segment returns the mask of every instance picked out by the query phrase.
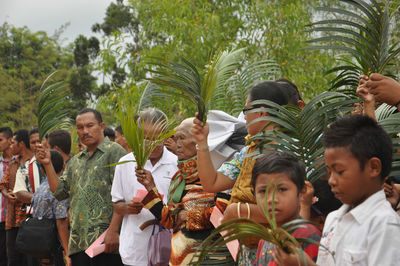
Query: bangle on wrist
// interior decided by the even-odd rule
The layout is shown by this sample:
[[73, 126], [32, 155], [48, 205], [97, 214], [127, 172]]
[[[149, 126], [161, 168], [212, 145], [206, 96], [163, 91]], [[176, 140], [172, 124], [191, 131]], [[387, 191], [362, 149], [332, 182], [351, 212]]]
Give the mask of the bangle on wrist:
[[238, 218], [241, 218], [240, 213], [240, 206], [241, 202], [238, 202], [237, 205], [237, 212]]
[[247, 214], [247, 218], [250, 219], [250, 208], [249, 203], [246, 203], [248, 213]]
[[199, 151], [209, 151], [209, 146], [208, 145], [202, 146], [200, 147], [197, 143], [196, 146], [196, 150]]

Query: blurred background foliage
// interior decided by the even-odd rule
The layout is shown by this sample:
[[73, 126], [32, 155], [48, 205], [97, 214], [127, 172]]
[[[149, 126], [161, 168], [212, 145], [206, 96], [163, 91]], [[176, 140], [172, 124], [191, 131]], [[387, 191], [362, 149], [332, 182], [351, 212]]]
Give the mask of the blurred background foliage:
[[[142, 99], [142, 94], [148, 86], [149, 69], [153, 67], [151, 63], [155, 57], [173, 61], [183, 57], [189, 59], [198, 69], [202, 69], [213, 55], [219, 51], [231, 48], [246, 48], [245, 56], [238, 73], [245, 73], [251, 65], [257, 65], [268, 60], [271, 64], [270, 68], [258, 70], [269, 74], [264, 78], [274, 79], [282, 77], [289, 79], [297, 85], [306, 101], [329, 89], [329, 83], [335, 76], [335, 72], [326, 76], [326, 72], [339, 64], [338, 59], [348, 56], [341, 51], [323, 50], [303, 50], [308, 45], [306, 41], [319, 36], [320, 33], [306, 31], [313, 22], [328, 18], [326, 14], [316, 10], [317, 6], [338, 7], [354, 11], [354, 7], [340, 1], [280, 0], [191, 0], [155, 0], [151, 1], [131, 0], [114, 0], [105, 11], [105, 18], [92, 26], [92, 32], [101, 34], [101, 38], [81, 35], [68, 45], [62, 45], [58, 35], [49, 36], [44, 32], [31, 32], [28, 27], [18, 28], [6, 23], [0, 26], [0, 108], [2, 115], [0, 119], [1, 124], [10, 126], [14, 129], [31, 127], [36, 124], [38, 91], [43, 80], [51, 73], [58, 70], [54, 81], [65, 80], [69, 90], [67, 107], [72, 119], [83, 106], [96, 107], [101, 111], [107, 124], [115, 126], [119, 124], [116, 108], [119, 95], [123, 92], [126, 97], [133, 97], [138, 104], [148, 99]], [[237, 78], [227, 85], [224, 102], [221, 97], [215, 97], [210, 106], [236, 115], [239, 109], [233, 107], [232, 102], [240, 100], [247, 90], [245, 82]], [[180, 99], [171, 97], [152, 103], [177, 121], [194, 114], [195, 106]], [[391, 44], [400, 41], [400, 23], [399, 0], [389, 0], [393, 15], [391, 22]], [[400, 60], [394, 60], [393, 74], [398, 77], [400, 66]], [[151, 97], [150, 90], [144, 97]]]

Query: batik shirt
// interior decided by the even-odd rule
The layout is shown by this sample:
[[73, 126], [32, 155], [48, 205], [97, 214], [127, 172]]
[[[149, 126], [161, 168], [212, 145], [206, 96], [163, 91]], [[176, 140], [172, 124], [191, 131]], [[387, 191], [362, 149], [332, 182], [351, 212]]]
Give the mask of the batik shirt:
[[109, 165], [117, 163], [121, 157], [125, 155], [126, 151], [119, 145], [110, 141], [106, 137], [103, 142], [99, 144], [90, 157], [87, 149], [73, 157], [68, 164], [66, 169], [61, 177], [57, 190], [53, 194], [56, 199], [61, 200], [70, 197], [70, 219], [71, 227], [69, 243], [69, 255], [77, 253], [86, 250], [108, 227], [110, 223], [113, 211], [111, 196], [111, 189], [115, 167], [105, 167]]
[[67, 211], [69, 207], [69, 199], [64, 199], [66, 200], [59, 201], [55, 199], [50, 190], [49, 184], [47, 178], [44, 178], [40, 186], [35, 192], [32, 198], [33, 217], [53, 219], [53, 218], [58, 219], [62, 219], [67, 217]]

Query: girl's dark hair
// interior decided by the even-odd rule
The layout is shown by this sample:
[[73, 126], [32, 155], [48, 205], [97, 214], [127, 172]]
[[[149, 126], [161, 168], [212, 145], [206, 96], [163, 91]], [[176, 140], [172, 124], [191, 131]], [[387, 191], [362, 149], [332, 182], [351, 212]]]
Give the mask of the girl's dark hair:
[[[255, 86], [249, 91], [250, 101], [261, 100], [268, 100], [280, 105], [286, 105], [289, 103], [289, 99], [286, 92], [287, 89], [285, 84], [281, 82], [271, 81], [267, 81], [260, 83]], [[264, 105], [260, 105], [258, 106], [253, 106], [256, 107], [260, 107]]]
[[266, 174], [285, 173], [298, 188], [298, 193], [300, 193], [304, 187], [306, 174], [305, 169], [305, 165], [295, 157], [287, 152], [276, 151], [260, 156], [256, 161], [252, 171], [252, 175], [251, 184], [254, 191], [258, 176], [261, 174]]
[[373, 157], [377, 157], [382, 163], [381, 178], [384, 179], [390, 173], [392, 164], [392, 156], [393, 148], [391, 139], [381, 126], [378, 125], [376, 121], [366, 116], [358, 115], [352, 115], [339, 119], [328, 126], [323, 133], [323, 144], [325, 148], [332, 148], [339, 147], [348, 148], [351, 153], [359, 162], [360, 169], [364, 169], [365, 163]]
[[[62, 171], [64, 165], [64, 161], [62, 155], [56, 150], [50, 150], [51, 160], [52, 164], [54, 168], [55, 173], [58, 174]], [[42, 167], [43, 172], [46, 173], [44, 167]]]

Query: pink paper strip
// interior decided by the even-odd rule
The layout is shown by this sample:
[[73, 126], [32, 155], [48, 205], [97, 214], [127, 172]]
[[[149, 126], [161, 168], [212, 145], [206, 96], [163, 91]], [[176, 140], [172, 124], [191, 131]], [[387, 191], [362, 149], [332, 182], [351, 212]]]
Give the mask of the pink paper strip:
[[88, 256], [92, 258], [104, 252], [105, 248], [104, 239], [108, 229], [100, 235], [99, 238], [94, 241], [85, 252]]
[[[145, 198], [148, 193], [148, 191], [146, 190], [137, 190], [137, 193], [133, 199], [136, 201], [141, 201]], [[160, 195], [162, 200], [164, 195], [162, 194], [161, 194]]]
[[[210, 220], [211, 222], [214, 226], [216, 229], [220, 224], [221, 226], [221, 221], [223, 217], [223, 215], [219, 209], [215, 206], [210, 217]], [[228, 243], [227, 242], [227, 247], [232, 256], [235, 262], [237, 259], [237, 257], [239, 249], [239, 241], [237, 240], [235, 240]], [[225, 231], [220, 233], [223, 237], [226, 233]]]

